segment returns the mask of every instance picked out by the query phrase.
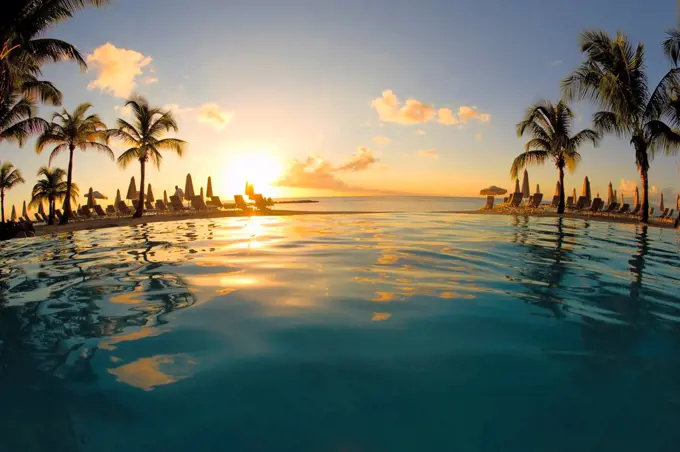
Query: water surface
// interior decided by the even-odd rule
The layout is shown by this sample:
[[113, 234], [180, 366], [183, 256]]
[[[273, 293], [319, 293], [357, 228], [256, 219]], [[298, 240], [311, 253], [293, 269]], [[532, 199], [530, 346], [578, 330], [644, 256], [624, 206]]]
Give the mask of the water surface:
[[0, 401], [0, 451], [382, 451], [441, 450], [676, 451], [680, 438], [680, 237], [676, 231], [573, 219], [405, 213], [376, 215], [237, 218], [153, 224], [7, 242], [0, 245]]

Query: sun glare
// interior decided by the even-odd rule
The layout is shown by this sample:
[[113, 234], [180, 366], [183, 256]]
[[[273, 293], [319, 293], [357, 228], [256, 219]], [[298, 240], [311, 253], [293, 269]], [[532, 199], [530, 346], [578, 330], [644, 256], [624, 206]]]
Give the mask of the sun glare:
[[262, 194], [266, 197], [277, 197], [279, 190], [274, 183], [282, 176], [283, 166], [276, 158], [273, 152], [269, 152], [261, 150], [244, 150], [227, 157], [224, 168], [224, 191], [231, 195], [244, 192], [246, 181], [255, 186], [255, 191]]

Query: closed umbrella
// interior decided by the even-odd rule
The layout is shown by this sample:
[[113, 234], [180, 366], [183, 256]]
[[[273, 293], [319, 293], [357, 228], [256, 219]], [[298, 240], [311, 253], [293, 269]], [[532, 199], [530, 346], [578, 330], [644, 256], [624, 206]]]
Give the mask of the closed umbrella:
[[168, 191], [164, 190], [163, 202], [167, 205], [168, 203], [168, 199], [167, 192]]
[[15, 207], [13, 204], [10, 217], [11, 221], [15, 221], [17, 220], [17, 216]]
[[200, 189], [200, 193], [199, 195], [201, 199], [204, 199], [204, 191], [202, 186]]
[[574, 201], [575, 203], [577, 199], [576, 194], [576, 190], [577, 189], [573, 188], [572, 197]]
[[24, 199], [23, 204], [22, 213], [22, 217], [27, 220], [30, 221], [30, 220], [27, 209], [26, 202]]
[[122, 201], [121, 196], [120, 190], [118, 188], [115, 200], [115, 204], [116, 208], [120, 203]]
[[492, 186], [485, 188], [480, 191], [480, 195], [487, 196], [498, 196], [503, 195], [507, 193], [507, 190], [496, 186]]
[[622, 207], [624, 203], [625, 205], [624, 198], [624, 193], [622, 193], [621, 198], [621, 203]]
[[555, 192], [555, 196], [559, 196], [560, 195], [560, 191], [561, 185], [559, 180], [558, 179], [556, 186]]
[[44, 209], [43, 204], [41, 201], [38, 207], [38, 212], [41, 216], [45, 216], [45, 212]]
[[589, 180], [587, 176], [586, 176], [584, 180], [582, 191], [582, 196], [583, 196], [588, 200], [586, 201], [591, 201], [591, 189]]
[[640, 201], [639, 190], [637, 186], [636, 186], [634, 194], [634, 207], [636, 208], [640, 205]]
[[608, 188], [607, 203], [608, 205], [613, 203], [614, 202], [615, 202], [613, 186], [611, 182], [610, 181]]
[[614, 194], [613, 199], [614, 202], [617, 202], [618, 197], [617, 192], [617, 190], [614, 190]]
[[678, 193], [677, 197], [676, 206], [677, 210], [680, 212], [680, 193]]
[[213, 189], [212, 184], [211, 177], [208, 177], [206, 192], [206, 197], [211, 199], [214, 195], [213, 193]]
[[126, 200], [135, 200], [139, 198], [139, 195], [136, 188], [135, 178], [133, 177], [132, 177], [129, 185], [126, 197]]
[[184, 193], [184, 195], [187, 200], [191, 200], [195, 195], [192, 179], [190, 174], [187, 174], [186, 179]]
[[541, 185], [537, 184], [536, 189], [536, 194], [540, 194], [540, 186]]
[[520, 188], [519, 179], [516, 179], [515, 184], [515, 188], [514, 193], [521, 193]]
[[523, 176], [522, 189], [522, 197], [527, 199], [530, 195], [530, 188], [528, 171], [525, 168]]
[[146, 199], [148, 202], [153, 203], [155, 202], [155, 199], [153, 193], [151, 184], [149, 182], [147, 192]]
[[663, 193], [661, 193], [660, 202], [660, 212], [663, 212], [665, 210], [664, 201]]

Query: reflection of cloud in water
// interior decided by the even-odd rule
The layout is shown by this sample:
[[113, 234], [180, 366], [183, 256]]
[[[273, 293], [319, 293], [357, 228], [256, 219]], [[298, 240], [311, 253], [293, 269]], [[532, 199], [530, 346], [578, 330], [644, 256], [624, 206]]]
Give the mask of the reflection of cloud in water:
[[396, 299], [396, 294], [392, 292], [382, 292], [378, 291], [380, 292], [376, 292], [375, 296], [372, 300], [372, 301], [377, 302], [390, 302]]
[[191, 375], [191, 368], [197, 363], [186, 355], [160, 355], [149, 358], [141, 358], [131, 363], [116, 368], [108, 369], [109, 373], [115, 375], [118, 381], [146, 391], [150, 391], [157, 387], [175, 383]]
[[377, 313], [374, 313], [372, 317], [372, 321], [377, 322], [381, 322], [386, 320], [390, 318], [392, 314], [381, 312]]
[[128, 342], [161, 335], [167, 331], [154, 328], [144, 328], [122, 335], [114, 336], [106, 338], [99, 343], [99, 348], [111, 351], [117, 348], [115, 345], [123, 342]]

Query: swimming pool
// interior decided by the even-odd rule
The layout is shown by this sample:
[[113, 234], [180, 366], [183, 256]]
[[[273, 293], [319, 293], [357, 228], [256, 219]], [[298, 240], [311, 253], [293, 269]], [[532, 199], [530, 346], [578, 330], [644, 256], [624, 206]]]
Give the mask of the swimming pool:
[[236, 451], [581, 450], [676, 450], [680, 436], [680, 236], [677, 231], [572, 219], [407, 213], [369, 215], [238, 218], [153, 224], [7, 242], [0, 245], [0, 401], [0, 451], [139, 451], [232, 450]]

